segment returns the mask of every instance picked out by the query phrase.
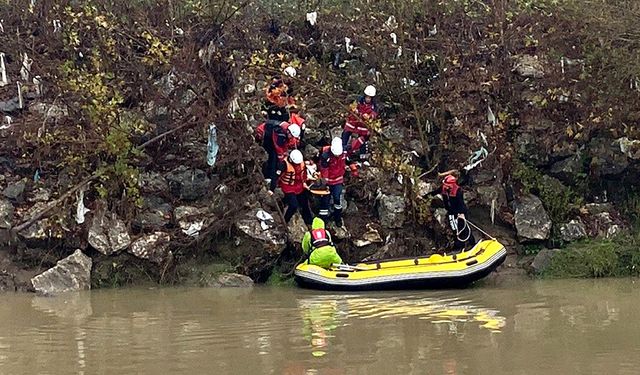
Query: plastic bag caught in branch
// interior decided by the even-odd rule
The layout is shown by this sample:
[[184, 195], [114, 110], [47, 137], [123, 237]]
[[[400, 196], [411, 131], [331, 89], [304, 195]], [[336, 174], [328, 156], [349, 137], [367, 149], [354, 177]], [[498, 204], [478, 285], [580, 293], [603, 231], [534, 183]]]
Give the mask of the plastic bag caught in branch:
[[0, 87], [6, 86], [9, 83], [5, 64], [5, 55], [4, 53], [0, 53]]
[[90, 210], [86, 208], [83, 201], [84, 197], [84, 190], [80, 190], [80, 191], [77, 195], [77, 200], [76, 215], [75, 219], [78, 224], [80, 224], [84, 223], [85, 219], [85, 214], [89, 212]]
[[306, 14], [306, 21], [307, 21], [313, 26], [316, 24], [317, 20], [317, 12], [314, 11]]
[[209, 130], [207, 148], [207, 164], [212, 167], [214, 166], [216, 161], [217, 155], [219, 151], [219, 146], [217, 142], [217, 130], [215, 124], [211, 123], [208, 128]]
[[347, 37], [344, 38], [345, 42], [345, 45], [347, 53], [351, 53], [353, 50], [354, 46], [352, 45], [351, 44], [351, 39]]

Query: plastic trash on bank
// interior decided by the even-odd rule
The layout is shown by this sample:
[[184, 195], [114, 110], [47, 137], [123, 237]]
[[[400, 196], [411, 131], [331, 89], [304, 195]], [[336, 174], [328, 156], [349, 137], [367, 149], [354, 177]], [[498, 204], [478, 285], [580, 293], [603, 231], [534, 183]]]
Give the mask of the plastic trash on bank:
[[214, 166], [216, 161], [217, 155], [219, 151], [219, 146], [217, 142], [217, 132], [216, 125], [212, 123], [209, 126], [208, 140], [207, 147], [207, 164], [212, 167]]

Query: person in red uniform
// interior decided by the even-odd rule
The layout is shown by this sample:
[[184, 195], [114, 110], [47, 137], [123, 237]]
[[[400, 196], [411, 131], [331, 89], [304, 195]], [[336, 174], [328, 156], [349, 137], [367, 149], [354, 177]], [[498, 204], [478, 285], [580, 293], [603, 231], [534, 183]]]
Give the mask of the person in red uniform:
[[375, 100], [376, 92], [376, 88], [370, 85], [365, 88], [364, 92], [364, 96], [360, 97], [356, 103], [353, 113], [349, 114], [342, 133], [342, 147], [346, 149], [353, 134], [355, 134], [359, 137], [351, 144], [353, 151], [360, 149], [360, 155], [366, 155], [366, 144], [369, 138], [370, 132], [366, 122], [377, 118], [378, 114], [378, 107]]
[[290, 124], [286, 122], [282, 122], [277, 132], [273, 132], [273, 139], [274, 149], [278, 160], [281, 161], [285, 160], [289, 151], [300, 148], [300, 144], [301, 130], [299, 126], [295, 124]]
[[[284, 200], [287, 207], [284, 217], [287, 224], [299, 208], [305, 224], [310, 226], [312, 223], [313, 215], [310, 208], [307, 188], [306, 183], [307, 177], [307, 173], [302, 153], [298, 150], [293, 150], [285, 160], [279, 163], [276, 173], [278, 177], [277, 184], [282, 190], [285, 195]], [[272, 195], [276, 187], [276, 179], [271, 181], [269, 193]]]
[[344, 177], [346, 165], [347, 153], [344, 151], [341, 138], [337, 137], [332, 140], [331, 146], [326, 146], [321, 150], [319, 160], [319, 170], [321, 178], [325, 181], [330, 193], [321, 197], [319, 216], [326, 222], [330, 217], [330, 208], [331, 200], [333, 200], [333, 217], [337, 227], [343, 227], [342, 213], [341, 196], [343, 189]]

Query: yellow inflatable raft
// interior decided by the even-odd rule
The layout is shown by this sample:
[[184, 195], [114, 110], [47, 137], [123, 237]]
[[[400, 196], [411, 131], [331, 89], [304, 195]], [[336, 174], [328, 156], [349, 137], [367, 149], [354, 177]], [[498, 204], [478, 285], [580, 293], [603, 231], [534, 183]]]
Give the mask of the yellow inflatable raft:
[[295, 271], [295, 279], [299, 286], [308, 288], [330, 290], [378, 290], [382, 289], [455, 288], [468, 285], [488, 275], [504, 262], [507, 252], [503, 245], [496, 240], [486, 240], [478, 243], [471, 250], [452, 255], [442, 255], [436, 254], [426, 257], [408, 258], [362, 263], [355, 265], [335, 265], [330, 269], [326, 269], [305, 263], [299, 264]]

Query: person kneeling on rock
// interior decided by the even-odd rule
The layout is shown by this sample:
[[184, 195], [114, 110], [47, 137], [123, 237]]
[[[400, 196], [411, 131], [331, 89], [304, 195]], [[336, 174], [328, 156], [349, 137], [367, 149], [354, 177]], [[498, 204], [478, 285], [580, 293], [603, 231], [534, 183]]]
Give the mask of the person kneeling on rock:
[[439, 175], [444, 177], [442, 182], [442, 186], [426, 195], [430, 196], [441, 195], [443, 200], [444, 205], [447, 212], [450, 225], [455, 234], [454, 245], [454, 251], [459, 252], [464, 250], [467, 243], [473, 246], [476, 242], [472, 232], [466, 220], [468, 214], [468, 210], [465, 204], [463, 196], [463, 190], [458, 184], [457, 178], [453, 174], [453, 170]]
[[[276, 172], [278, 185], [282, 190], [285, 195], [284, 200], [287, 207], [284, 217], [287, 224], [299, 208], [306, 226], [312, 224], [313, 215], [310, 208], [307, 188], [306, 183], [307, 177], [307, 173], [302, 153], [298, 150], [292, 150], [286, 159], [280, 162]], [[276, 179], [273, 179], [270, 184], [270, 188], [269, 193], [272, 195], [276, 187]]]
[[313, 219], [312, 228], [310, 232], [306, 232], [302, 240], [302, 247], [303, 251], [307, 256], [308, 263], [314, 265], [325, 268], [330, 268], [334, 264], [341, 264], [342, 260], [332, 242], [330, 234], [325, 228], [325, 224], [323, 220], [317, 217]]

